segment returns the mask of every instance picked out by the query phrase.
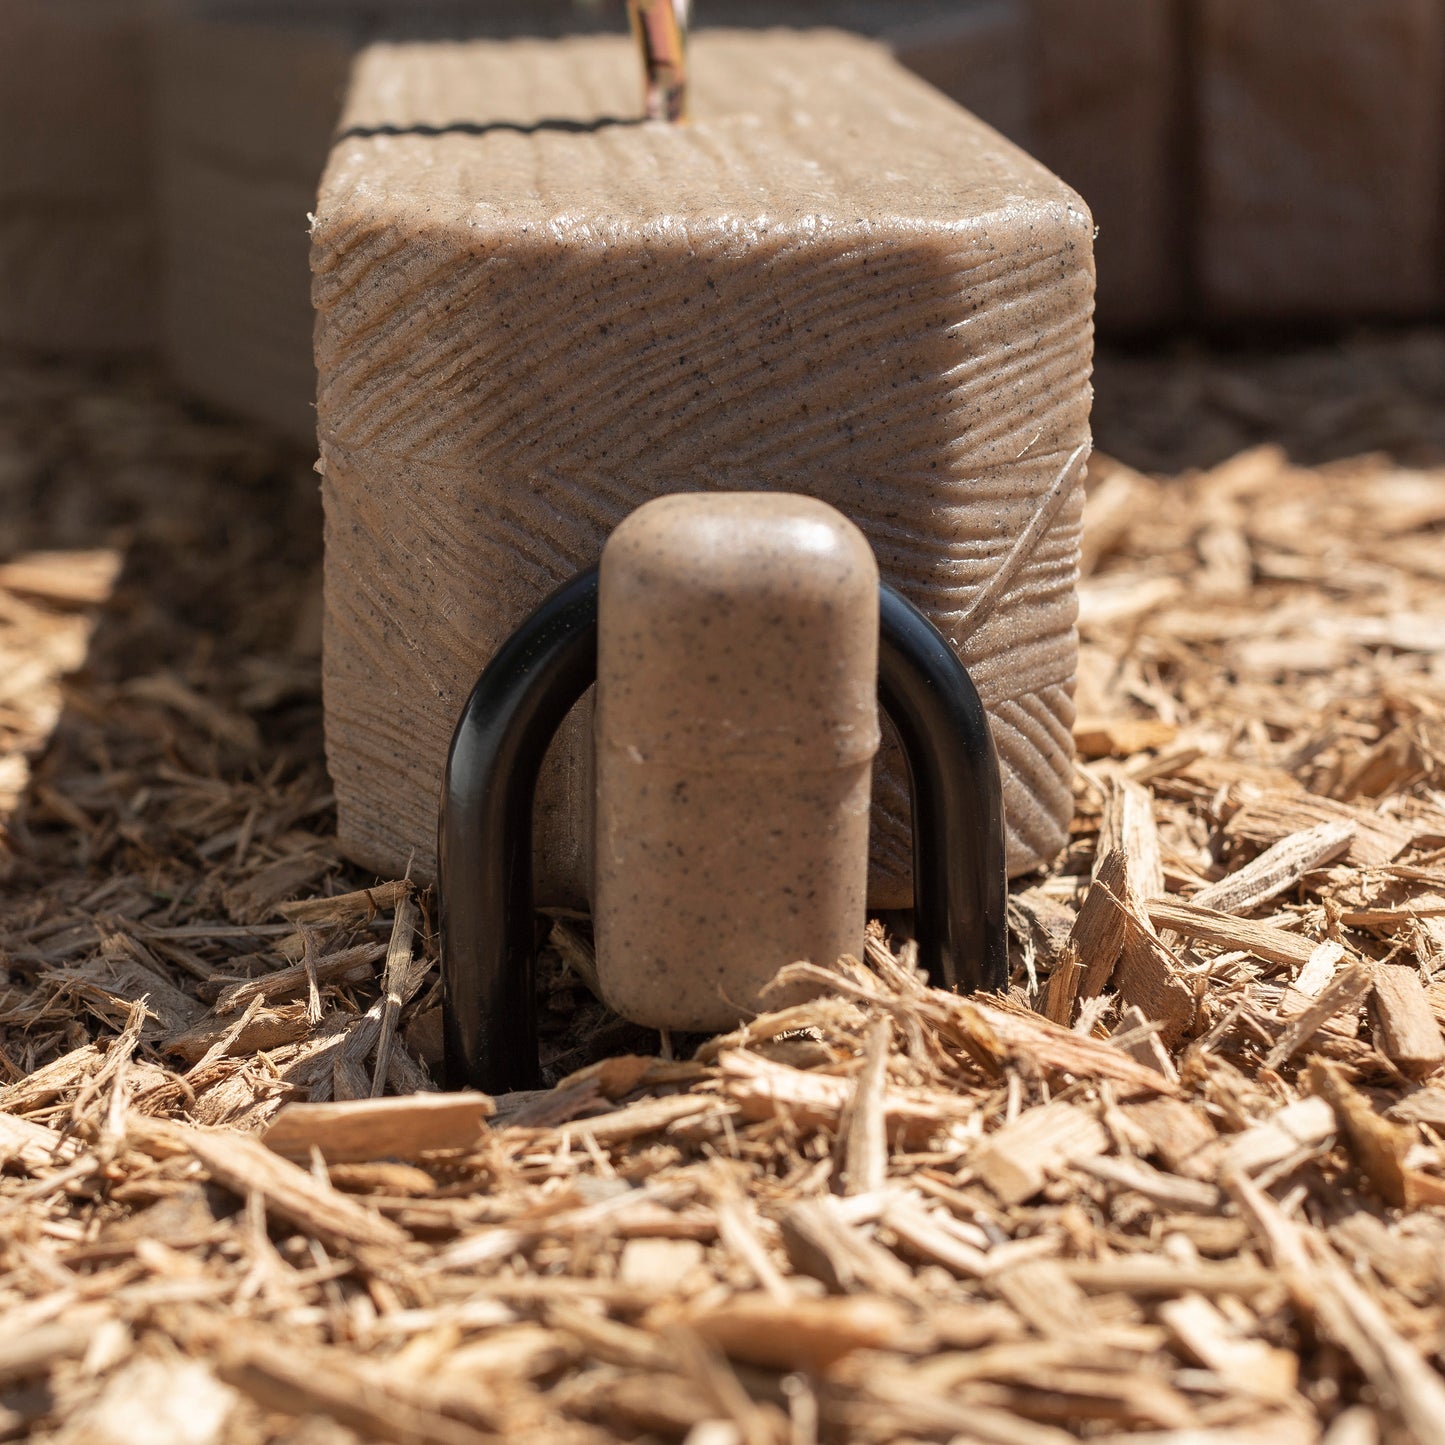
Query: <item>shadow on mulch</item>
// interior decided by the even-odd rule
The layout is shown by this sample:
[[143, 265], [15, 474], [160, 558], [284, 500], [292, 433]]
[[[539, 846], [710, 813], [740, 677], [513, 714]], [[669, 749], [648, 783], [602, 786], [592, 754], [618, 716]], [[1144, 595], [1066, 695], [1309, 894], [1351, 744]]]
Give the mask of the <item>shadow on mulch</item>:
[[1319, 466], [1369, 453], [1385, 453], [1401, 465], [1423, 467], [1445, 463], [1445, 331], [1434, 328], [1324, 337], [1303, 348], [1277, 336], [1227, 344], [1185, 339], [1146, 349], [1102, 347], [1096, 362], [1093, 424], [1097, 448], [1141, 472], [1171, 474], [1210, 468], [1254, 446], [1277, 444], [1296, 465]]
[[[215, 980], [276, 966], [264, 952], [281, 928], [275, 906], [285, 899], [348, 892], [380, 881], [339, 856], [323, 746], [320, 677], [322, 514], [312, 458], [301, 449], [187, 403], [156, 371], [138, 364], [83, 367], [37, 357], [0, 357], [0, 570], [17, 561], [15, 590], [0, 588], [0, 658], [28, 669], [26, 694], [0, 702], [0, 754], [29, 769], [20, 786], [0, 793], [0, 940], [11, 982], [29, 989], [44, 972], [80, 968], [109, 939], [138, 933], [172, 985], [211, 1001]], [[543, 1054], [551, 1078], [618, 1052], [658, 1053], [659, 1035], [618, 1020], [591, 997], [552, 949], [545, 949], [539, 970]], [[48, 1028], [28, 1027], [8, 1072], [22, 1071], [121, 1025], [124, 1015], [88, 994], [76, 999]], [[435, 1073], [439, 1054], [434, 974], [414, 1013], [425, 1016], [409, 1042]], [[156, 941], [220, 919], [235, 936]], [[5, 1076], [4, 992], [0, 986], [0, 1084]], [[435, 940], [427, 923], [423, 946], [434, 960]]]

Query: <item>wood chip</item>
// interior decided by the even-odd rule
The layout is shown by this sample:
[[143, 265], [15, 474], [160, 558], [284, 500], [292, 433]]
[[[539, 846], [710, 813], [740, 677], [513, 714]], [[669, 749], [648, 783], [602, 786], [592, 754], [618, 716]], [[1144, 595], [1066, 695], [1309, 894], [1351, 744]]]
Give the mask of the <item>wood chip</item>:
[[1270, 962], [1303, 966], [1309, 961], [1315, 946], [1313, 941], [1273, 925], [1236, 917], [1218, 910], [1168, 899], [1155, 899], [1146, 906], [1149, 920], [1156, 928], [1169, 930], [1202, 942], [1225, 948], [1246, 950]]
[[262, 1142], [275, 1153], [303, 1161], [316, 1148], [329, 1163], [392, 1159], [413, 1160], [433, 1151], [467, 1149], [477, 1145], [487, 1120], [495, 1113], [495, 1103], [487, 1096], [473, 1091], [379, 1099], [359, 1099], [336, 1103], [285, 1105], [262, 1135]]
[[341, 1247], [374, 1246], [396, 1247], [406, 1243], [407, 1235], [383, 1217], [317, 1180], [311, 1174], [278, 1156], [257, 1140], [243, 1136], [191, 1129], [184, 1132], [183, 1141], [213, 1179], [244, 1198], [254, 1193], [264, 1198], [267, 1209], [286, 1221], [324, 1241]]
[[217, 1000], [216, 1009], [217, 1014], [232, 1013], [245, 1008], [256, 997], [267, 999], [305, 989], [313, 984], [330, 983], [361, 982], [374, 976], [374, 964], [386, 955], [386, 944], [364, 944], [344, 949], [316, 960], [310, 968], [304, 964], [281, 969], [257, 979], [240, 982], [226, 989]]
[[1184, 978], [1179, 962], [1154, 931], [1152, 914], [1147, 920], [1122, 901], [1112, 900], [1124, 920], [1124, 939], [1116, 980], [1119, 993], [1129, 1005], [1136, 1008], [1150, 1021], [1159, 1024], [1160, 1038], [1170, 1043], [1178, 1042], [1193, 1023], [1199, 1002], [1195, 990]]
[[1111, 1034], [1111, 1041], [1116, 1045], [1172, 1083], [1178, 1080], [1178, 1072], [1172, 1059], [1160, 1041], [1158, 1029], [1137, 1006], [1131, 1005], [1121, 1016], [1118, 1024]]
[[1108, 1134], [1096, 1118], [1079, 1106], [1058, 1102], [1035, 1109], [991, 1136], [986, 1146], [973, 1155], [970, 1165], [1004, 1204], [1017, 1205], [1040, 1192], [1050, 1174], [1062, 1172], [1074, 1161], [1105, 1153], [1110, 1145]]
[[1323, 823], [1279, 841], [1246, 866], [1195, 894], [1190, 901], [1194, 907], [1235, 914], [1246, 913], [1295, 886], [1307, 874], [1340, 856], [1347, 850], [1358, 832], [1358, 825], [1352, 821]]
[[1328, 939], [1316, 946], [1309, 959], [1286, 991], [1280, 1005], [1280, 1013], [1287, 1016], [1300, 1014], [1322, 995], [1335, 976], [1336, 970], [1346, 957], [1344, 945], [1333, 939]]
[[1230, 1379], [1235, 1387], [1262, 1399], [1283, 1402], [1289, 1400], [1298, 1386], [1299, 1362], [1294, 1354], [1243, 1334], [1204, 1296], [1189, 1294], [1160, 1304], [1159, 1317], [1186, 1350], [1198, 1363]]
[[1099, 759], [1107, 757], [1129, 758], [1141, 753], [1167, 746], [1177, 735], [1177, 727], [1156, 719], [1082, 717], [1075, 723], [1074, 740], [1080, 755], [1087, 759]]
[[1249, 1176], [1259, 1175], [1290, 1159], [1307, 1155], [1319, 1149], [1334, 1137], [1336, 1126], [1335, 1115], [1323, 1099], [1304, 1097], [1278, 1109], [1267, 1118], [1228, 1140], [1223, 1151], [1227, 1167]]
[[1128, 865], [1128, 854], [1120, 847], [1101, 855], [1094, 877], [1081, 905], [1072, 936], [1074, 950], [1084, 970], [1084, 977], [1078, 988], [1078, 997], [1086, 999], [1099, 995], [1110, 981], [1122, 951], [1126, 932], [1126, 920], [1117, 903], [1125, 894]]
[[1112, 771], [1104, 777], [1104, 795], [1097, 855], [1105, 859], [1117, 848], [1126, 854], [1124, 893], [1119, 895], [1135, 903], [1164, 895], [1165, 889], [1159, 836], [1153, 809], [1153, 799], [1148, 787]]
[[688, 1327], [736, 1360], [777, 1369], [824, 1370], [854, 1350], [879, 1348], [895, 1338], [905, 1326], [906, 1315], [891, 1301], [859, 1295], [821, 1300], [796, 1300], [786, 1306], [762, 1294], [734, 1296], [731, 1300], [687, 1316]]
[[372, 1373], [356, 1369], [337, 1350], [300, 1355], [277, 1344], [249, 1341], [242, 1345], [227, 1347], [218, 1372], [224, 1381], [246, 1394], [266, 1410], [297, 1417], [320, 1415], [366, 1437], [425, 1445], [490, 1445], [499, 1438], [390, 1391]]
[[1348, 1014], [1357, 1009], [1373, 986], [1374, 974], [1364, 964], [1354, 963], [1341, 970], [1327, 987], [1293, 1019], [1265, 1058], [1266, 1067], [1276, 1068], [1293, 1056], [1311, 1040], [1325, 1023], [1340, 1014]]
[[852, 1098], [843, 1173], [844, 1190], [849, 1194], [866, 1194], [882, 1188], [887, 1177], [887, 1153], [885, 1098], [891, 1029], [890, 1020], [884, 1019], [875, 1024], [868, 1038], [863, 1069], [859, 1074]]
[[378, 914], [394, 910], [409, 895], [412, 886], [405, 879], [376, 884], [370, 887], [329, 897], [296, 900], [280, 903], [276, 911], [293, 923], [306, 923], [314, 926], [339, 924], [370, 919]]
[[1410, 1130], [1376, 1113], [1362, 1095], [1350, 1085], [1342, 1069], [1328, 1061], [1316, 1059], [1311, 1062], [1308, 1075], [1311, 1086], [1331, 1109], [1350, 1144], [1351, 1150], [1364, 1173], [1387, 1202], [1400, 1207], [1409, 1203], [1404, 1161], [1411, 1139]]
[[1409, 966], [1381, 963], [1373, 968], [1371, 1004], [1384, 1053], [1405, 1073], [1416, 1078], [1424, 1078], [1445, 1062], [1445, 1043], [1417, 971]]
[[13, 1162], [28, 1170], [34, 1171], [72, 1160], [79, 1151], [77, 1140], [64, 1138], [59, 1132], [42, 1124], [6, 1113], [0, 1113], [0, 1169]]
[[92, 1331], [86, 1327], [53, 1322], [7, 1339], [0, 1339], [0, 1387], [30, 1379], [47, 1372], [57, 1361], [81, 1357], [89, 1345]]
[[105, 602], [111, 597], [123, 566], [124, 555], [116, 548], [90, 550], [37, 552], [18, 557], [0, 566], [0, 586], [10, 591], [68, 605], [92, 605]]

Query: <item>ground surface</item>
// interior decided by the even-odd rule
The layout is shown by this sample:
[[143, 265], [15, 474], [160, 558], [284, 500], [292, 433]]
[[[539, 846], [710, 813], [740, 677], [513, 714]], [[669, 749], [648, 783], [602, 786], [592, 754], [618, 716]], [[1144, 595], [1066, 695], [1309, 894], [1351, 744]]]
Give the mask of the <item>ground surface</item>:
[[1422, 332], [1288, 354], [1106, 357], [1089, 502], [1075, 840], [1052, 874], [1015, 889], [1015, 992], [986, 1004], [926, 991], [879, 934], [821, 999], [675, 1060], [589, 1002], [585, 934], [563, 923], [546, 971], [552, 1092], [498, 1102], [423, 1097], [437, 1020], [429, 898], [347, 870], [334, 851], [317, 690], [319, 517], [308, 460], [188, 410], [151, 377], [0, 359], [0, 1437], [82, 1442], [611, 1440], [1064, 1442], [1070, 1439], [1357, 1444], [1438, 1440], [1445, 1415], [1445, 1081], [1439, 1026], [1445, 994], [1445, 336]]

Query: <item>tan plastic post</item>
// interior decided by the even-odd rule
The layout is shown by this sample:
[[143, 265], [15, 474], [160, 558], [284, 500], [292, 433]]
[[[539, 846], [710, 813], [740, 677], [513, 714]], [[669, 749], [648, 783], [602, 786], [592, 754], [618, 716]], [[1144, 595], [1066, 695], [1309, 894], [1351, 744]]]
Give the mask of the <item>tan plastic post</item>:
[[804, 958], [825, 966], [861, 949], [865, 919], [871, 768], [880, 739], [877, 704], [878, 568], [859, 528], [821, 501], [787, 493], [672, 494], [647, 503], [620, 525], [603, 550], [600, 575], [597, 710], [596, 918], [599, 978], [608, 1005], [638, 1023], [684, 1030], [720, 1030], [788, 998], [763, 992], [782, 966]]

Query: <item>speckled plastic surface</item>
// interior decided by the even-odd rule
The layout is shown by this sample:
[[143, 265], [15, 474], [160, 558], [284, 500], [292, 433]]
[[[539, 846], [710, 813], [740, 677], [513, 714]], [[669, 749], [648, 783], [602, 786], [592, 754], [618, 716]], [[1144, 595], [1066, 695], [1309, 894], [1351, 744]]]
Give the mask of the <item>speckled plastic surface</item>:
[[[682, 129], [638, 123], [638, 62], [625, 38], [372, 48], [359, 61], [348, 111], [322, 187], [313, 239], [321, 448], [327, 521], [326, 716], [343, 847], [363, 865], [426, 876], [446, 746], [463, 700], [492, 651], [557, 584], [597, 559], [609, 531], [648, 498], [677, 491], [778, 490], [815, 495], [838, 508], [869, 536], [882, 571], [952, 639], [989, 707], [1004, 773], [1010, 866], [1017, 872], [1049, 860], [1064, 843], [1069, 815], [1075, 591], [1082, 493], [1075, 455], [1088, 436], [1093, 278], [1091, 216], [1076, 195], [1043, 168], [865, 41], [840, 34], [709, 31], [693, 45], [694, 123]], [[575, 714], [555, 747], [539, 806], [539, 895], [545, 903], [586, 903], [591, 779], [586, 719]], [[895, 907], [912, 901], [906, 780], [896, 750], [876, 767], [870, 902]]]
[[605, 998], [618, 1012], [641, 1023], [691, 1030], [727, 1029], [751, 1012], [788, 1000], [762, 992], [782, 966], [802, 958], [828, 966], [844, 953], [860, 954], [865, 920], [871, 765], [880, 740], [877, 703], [878, 569], [865, 537], [839, 513], [814, 499], [784, 494], [675, 495], [649, 502], [621, 525], [602, 552], [596, 730], [597, 808], [595, 907], [598, 971]]

